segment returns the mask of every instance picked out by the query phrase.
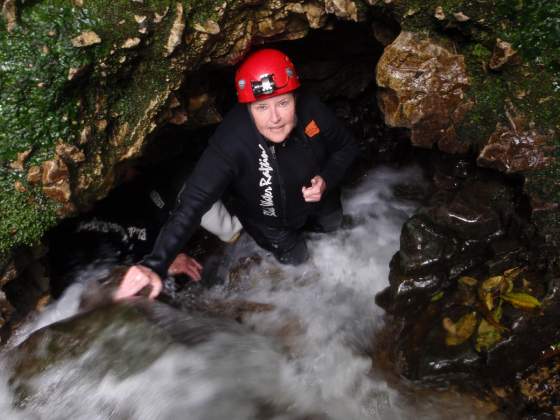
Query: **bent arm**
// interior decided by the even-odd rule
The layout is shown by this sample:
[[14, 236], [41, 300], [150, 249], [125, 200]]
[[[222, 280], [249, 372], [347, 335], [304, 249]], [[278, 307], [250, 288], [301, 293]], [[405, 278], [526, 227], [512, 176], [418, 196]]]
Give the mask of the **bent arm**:
[[152, 252], [144, 257], [139, 264], [150, 268], [162, 278], [165, 278], [169, 266], [200, 224], [201, 218], [221, 196], [235, 175], [236, 171], [230, 160], [215, 146], [209, 145], [197, 164], [192, 174], [187, 180], [178, 195], [176, 206], [169, 218], [160, 231], [153, 248]]

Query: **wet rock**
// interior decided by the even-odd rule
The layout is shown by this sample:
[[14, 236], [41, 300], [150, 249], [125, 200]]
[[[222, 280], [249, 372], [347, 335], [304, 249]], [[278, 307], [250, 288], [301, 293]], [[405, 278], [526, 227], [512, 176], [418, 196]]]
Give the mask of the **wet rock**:
[[216, 35], [220, 33], [220, 28], [219, 24], [214, 21], [210, 19], [203, 23], [195, 23], [193, 27], [196, 30], [200, 32], [212, 35]]
[[494, 257], [485, 261], [484, 264], [487, 268], [487, 272], [503, 272], [509, 268], [514, 267], [520, 264], [527, 265], [531, 259], [527, 249], [520, 241], [509, 238], [503, 238], [492, 242], [489, 247], [489, 251]]
[[122, 379], [143, 371], [168, 350], [192, 347], [206, 342], [218, 335], [240, 336], [249, 337], [251, 332], [237, 321], [250, 313], [268, 311], [274, 308], [270, 305], [244, 301], [196, 300], [196, 307], [186, 308], [180, 311], [160, 302], [138, 297], [117, 303], [111, 302], [111, 296], [128, 267], [115, 268], [106, 278], [89, 285], [82, 299], [80, 312], [76, 315], [36, 331], [25, 341], [6, 356], [11, 376], [10, 385], [23, 403], [26, 398], [41, 392], [33, 383], [42, 373], [57, 369], [65, 363], [71, 363], [88, 352], [89, 358], [80, 361], [81, 374], [99, 380], [109, 373]]
[[437, 6], [435, 10], [434, 17], [438, 20], [442, 21], [446, 19], [446, 15], [445, 14], [442, 6]]
[[419, 209], [416, 215], [412, 217], [405, 223], [401, 232], [398, 269], [395, 266], [395, 272], [413, 276], [415, 275], [445, 271], [450, 278], [454, 278], [485, 258], [488, 243], [505, 235], [502, 220], [508, 220], [512, 198], [507, 188], [498, 184], [486, 181], [473, 181], [469, 179], [459, 190], [437, 195], [432, 198], [432, 203]]
[[315, 3], [306, 3], [303, 7], [303, 9], [310, 27], [314, 29], [320, 28], [324, 26], [326, 22], [327, 16], [325, 12], [324, 8]]
[[325, 9], [328, 13], [332, 13], [340, 18], [349, 20], [358, 21], [358, 11], [355, 2], [350, 0], [325, 0]]
[[24, 165], [26, 161], [32, 153], [32, 149], [29, 149], [24, 151], [17, 154], [17, 158], [16, 161], [10, 163], [10, 167], [15, 170], [19, 171], [23, 171], [24, 169]]
[[[45, 195], [53, 200], [63, 204], [68, 204], [71, 196], [71, 191], [69, 186], [70, 185], [66, 183], [61, 181], [57, 184], [45, 185], [43, 186], [42, 190]], [[67, 210], [70, 212], [72, 208], [70, 206]]]
[[442, 311], [439, 304], [434, 303], [429, 305], [421, 311], [415, 311], [415, 315], [402, 328], [398, 336], [395, 352], [398, 371], [410, 379], [426, 381], [436, 384], [446, 386], [455, 378], [465, 378], [476, 372], [481, 364], [482, 358], [473, 350], [469, 340], [459, 345], [450, 346], [446, 345], [446, 332], [442, 325], [442, 321], [445, 317], [456, 320], [473, 310], [469, 307], [460, 305], [451, 306]]
[[550, 144], [552, 143], [552, 135], [539, 133], [537, 130], [519, 130], [513, 127], [507, 127], [498, 125], [479, 155], [477, 162], [480, 166], [492, 168], [507, 173], [515, 173], [531, 171], [542, 169], [551, 163], [552, 159], [549, 155]]
[[14, 186], [15, 190], [21, 193], [26, 192], [27, 190], [27, 189], [21, 181], [16, 181], [14, 184]]
[[[486, 381], [496, 387], [511, 384], [517, 374], [533, 364], [549, 341], [560, 340], [555, 328], [556, 304], [546, 304], [557, 300], [546, 294], [558, 289], [543, 279], [544, 272], [535, 267], [528, 269], [532, 260], [525, 241], [517, 239], [519, 232], [530, 227], [515, 214], [515, 189], [463, 159], [442, 159], [436, 162], [435, 180], [446, 176], [454, 187], [439, 191], [403, 225], [400, 249], [391, 262], [388, 288], [376, 296], [376, 302], [395, 317], [400, 329], [396, 335], [394, 352], [399, 372], [407, 377], [437, 384], [446, 384], [450, 381], [481, 387], [480, 381]], [[462, 321], [467, 313], [475, 323], [467, 334], [462, 328]], [[515, 303], [518, 296], [527, 300], [527, 308]], [[508, 274], [511, 284], [503, 280], [508, 272], [517, 274]], [[491, 282], [499, 285], [491, 290]]]
[[405, 223], [401, 232], [400, 245], [400, 266], [404, 273], [412, 273], [425, 272], [435, 265], [451, 258], [457, 249], [457, 241], [446, 232], [434, 225], [427, 219], [421, 216], [414, 216]]
[[93, 31], [84, 31], [79, 35], [74, 38], [72, 38], [71, 42], [73, 46], [78, 48], [85, 47], [101, 43], [101, 38]]
[[387, 124], [394, 127], [405, 127], [411, 129], [411, 140], [414, 145], [428, 148], [435, 144], [443, 151], [450, 153], [465, 153], [468, 149], [468, 145], [460, 142], [456, 134], [455, 128], [461, 121], [472, 105], [464, 96], [469, 84], [468, 77], [463, 56], [455, 54], [430, 40], [414, 33], [403, 31], [395, 41], [386, 48], [377, 65], [377, 83], [381, 89], [378, 95], [379, 105], [383, 113]]
[[523, 404], [535, 408], [533, 410], [541, 414], [542, 418], [548, 418], [543, 415], [545, 413], [549, 414], [550, 418], [558, 418], [560, 414], [560, 357], [557, 355], [541, 362], [536, 366], [525, 373], [519, 383], [518, 394], [520, 401], [519, 405]]
[[172, 25], [170, 33], [166, 44], [165, 51], [165, 56], [170, 56], [180, 44], [182, 39], [183, 34], [185, 27], [183, 6], [181, 2], [176, 2], [175, 13], [176, 11], [175, 19]]
[[68, 167], [66, 165], [60, 158], [43, 162], [42, 167], [42, 189], [44, 194], [48, 197], [62, 204], [69, 204], [71, 195], [70, 183]]
[[146, 22], [147, 17], [146, 16], [138, 15], [134, 15], [134, 17], [135, 21], [139, 24], [144, 24], [142, 23]]
[[435, 274], [428, 274], [424, 276], [404, 276], [397, 279], [398, 285], [394, 298], [397, 307], [400, 307], [413, 305], [423, 300], [425, 301], [440, 289], [445, 280], [443, 276]]
[[275, 309], [274, 305], [242, 300], [231, 300], [205, 299], [203, 300], [199, 299], [194, 304], [192, 308], [211, 315], [240, 321], [245, 317], [255, 313], [269, 312]]
[[29, 168], [27, 175], [27, 181], [31, 184], [37, 184], [41, 181], [42, 177], [42, 171], [40, 166], [34, 165]]
[[443, 328], [437, 327], [437, 323], [434, 323], [436, 326], [427, 336], [422, 345], [422, 350], [418, 356], [414, 374], [416, 378], [434, 378], [436, 382], [443, 382], [450, 377], [459, 377], [463, 374], [473, 375], [477, 373], [481, 366], [482, 359], [481, 355], [476, 352], [469, 340], [460, 345], [450, 347], [445, 345], [445, 336]]
[[277, 36], [286, 32], [288, 24], [288, 20], [284, 19], [279, 19], [274, 16], [268, 16], [264, 18], [257, 21], [257, 31], [255, 35], [258, 35], [259, 37], [268, 38], [272, 37]]
[[154, 14], [154, 23], [160, 23], [167, 14], [169, 10], [169, 7], [166, 7], [163, 12], [163, 13], [160, 14], [156, 12]]
[[459, 22], [466, 22], [470, 20], [470, 17], [466, 15], [462, 12], [455, 12], [457, 13], [453, 13], [454, 18]]
[[0, 290], [0, 328], [5, 326], [10, 319], [15, 311], [15, 309], [9, 301], [5, 293]]
[[511, 44], [498, 38], [496, 40], [496, 44], [494, 48], [492, 56], [488, 65], [492, 70], [498, 70], [502, 68], [506, 64], [516, 55], [516, 51], [513, 48]]
[[444, 195], [434, 196], [435, 203], [420, 210], [420, 214], [426, 214], [433, 223], [448, 231], [453, 232], [463, 241], [485, 239], [489, 241], [498, 237], [503, 234], [502, 227], [502, 220], [507, 220], [512, 212], [512, 205], [513, 195], [509, 188], [501, 183], [483, 178], [479, 180], [466, 180], [459, 190]]
[[43, 185], [48, 185], [56, 183], [60, 181], [68, 181], [69, 172], [66, 164], [62, 160], [58, 159], [53, 160], [45, 161], [42, 165], [42, 181]]
[[2, 14], [7, 23], [6, 28], [8, 32], [12, 32], [15, 28], [17, 21], [17, 15], [16, 0], [4, 0], [2, 7]]
[[90, 68], [89, 64], [85, 66], [77, 67], [73, 67], [69, 68], [67, 78], [68, 81], [72, 81], [77, 79], [81, 77], [85, 74], [86, 74]]
[[[556, 325], [560, 312], [560, 305], [555, 297], [555, 290], [544, 300], [546, 289], [540, 276], [530, 280], [524, 279], [529, 283], [524, 285], [540, 301], [544, 302], [542, 310], [519, 310], [508, 306], [508, 313], [504, 314], [505, 319], [501, 321], [510, 328], [506, 338], [488, 351], [487, 356], [487, 370], [485, 374], [491, 378], [493, 382], [498, 385], [510, 383], [518, 373], [524, 371], [541, 360], [544, 353], [553, 345], [560, 341], [560, 333]], [[513, 358], [509, 356], [513, 354], [517, 356]], [[522, 279], [519, 286], [523, 286]]]
[[0, 277], [0, 289], [4, 286], [9, 282], [13, 280], [17, 277], [18, 273], [14, 260], [12, 258], [3, 268], [2, 266], [2, 271]]
[[391, 267], [389, 278], [389, 287], [376, 296], [376, 303], [389, 313], [414, 312], [430, 301], [431, 296], [443, 287], [446, 281], [444, 274], [432, 269], [432, 272], [424, 274], [407, 274], [401, 267], [401, 256], [399, 251], [393, 258], [390, 265]]
[[66, 160], [76, 164], [80, 163], [85, 161], [85, 156], [84, 152], [79, 149], [75, 146], [67, 143], [59, 143], [56, 147], [56, 151], [57, 155]]
[[112, 369], [121, 369], [121, 374], [133, 374], [152, 363], [171, 343], [169, 336], [155, 326], [142, 315], [141, 309], [134, 309], [134, 305], [115, 305], [110, 307], [102, 307], [97, 309], [50, 326], [36, 332], [23, 343], [11, 355], [13, 369], [12, 384], [19, 393], [28, 396], [39, 391], [28, 382], [42, 372], [51, 368], [55, 368], [57, 364], [69, 361], [93, 346], [94, 341], [102, 342], [109, 346], [106, 350], [112, 347], [120, 350], [106, 358], [99, 358], [88, 369], [90, 376], [96, 372], [103, 374]]
[[141, 39], [137, 37], [132, 37], [134, 38], [130, 38], [126, 39], [121, 45], [120, 48], [125, 49], [129, 49], [134, 48], [140, 44], [141, 40]]
[[460, 194], [455, 197], [447, 204], [431, 208], [425, 210], [426, 214], [429, 214], [435, 224], [446, 229], [454, 233], [464, 240], [488, 238], [498, 236], [501, 232], [501, 224], [499, 214], [491, 208], [476, 200], [471, 200], [467, 194]]

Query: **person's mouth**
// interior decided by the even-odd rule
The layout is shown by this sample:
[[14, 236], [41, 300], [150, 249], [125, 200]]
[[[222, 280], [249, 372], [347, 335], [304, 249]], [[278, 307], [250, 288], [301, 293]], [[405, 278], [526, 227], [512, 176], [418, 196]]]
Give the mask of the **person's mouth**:
[[279, 131], [283, 129], [284, 127], [284, 125], [276, 127], [269, 127], [269, 130], [274, 131]]

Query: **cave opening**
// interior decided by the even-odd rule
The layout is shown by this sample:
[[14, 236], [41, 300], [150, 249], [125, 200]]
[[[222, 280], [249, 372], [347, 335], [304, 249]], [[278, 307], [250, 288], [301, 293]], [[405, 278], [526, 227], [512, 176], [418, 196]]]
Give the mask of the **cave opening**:
[[[133, 232], [134, 228], [143, 224], [142, 219], [157, 217], [148, 211], [139, 211], [145, 203], [135, 198], [148, 196], [152, 187], [165, 184], [174, 192], [203, 152], [209, 138], [227, 112], [236, 102], [233, 80], [236, 66], [218, 65], [210, 63], [186, 74], [181, 88], [175, 92], [168, 109], [160, 119], [166, 122], [153, 133], [139, 159], [124, 162], [115, 168], [116, 185], [108, 196], [73, 217], [64, 220], [45, 236], [46, 250], [43, 256], [39, 255], [26, 262], [29, 266], [22, 274], [26, 281], [7, 285], [6, 294], [22, 316], [13, 314], [14, 324], [35, 307], [41, 298], [50, 295], [57, 297], [66, 288], [74, 275], [75, 264], [67, 256], [68, 251], [76, 250], [79, 261], [105, 260], [110, 263], [131, 261], [121, 243], [123, 237], [133, 235], [156, 235], [153, 230]], [[313, 29], [304, 37], [296, 40], [266, 39], [257, 40], [252, 50], [269, 47], [276, 48], [290, 56], [295, 65], [304, 88], [318, 95], [352, 131], [360, 146], [360, 157], [349, 177], [351, 182], [377, 163], [398, 164], [418, 159], [423, 153], [411, 148], [408, 129], [387, 127], [378, 106], [376, 96], [375, 67], [386, 45], [400, 33], [400, 26], [389, 18], [373, 17], [369, 22], [353, 23], [332, 19], [321, 29]], [[74, 239], [69, 238], [79, 223], [86, 223], [85, 229], [114, 231], [110, 246], [84, 246], [97, 242], [94, 232]], [[210, 247], [220, 248], [222, 243], [201, 232], [191, 240], [194, 255], [205, 254], [200, 242], [210, 240]], [[136, 247], [134, 259], [149, 251], [149, 247]], [[128, 225], [132, 230], [124, 233], [120, 224]], [[26, 290], [20, 290], [18, 284], [25, 284]]]
[[[200, 68], [185, 75], [183, 86], [175, 92], [166, 115], [161, 118], [168, 121], [154, 133], [140, 158], [132, 162], [128, 161], [116, 168], [117, 186], [110, 194], [86, 212], [64, 221], [47, 236], [49, 251], [47, 258], [53, 295], [57, 297], [67, 285], [68, 276], [63, 273], [69, 269], [64, 250], [72, 247], [67, 236], [79, 221], [89, 220], [91, 229], [118, 230], [116, 226], [108, 225], [96, 228], [96, 220], [111, 219], [128, 220], [128, 226], [142, 225], [141, 218], [155, 218], [154, 213], [137, 211], [143, 206], [142, 201], [134, 198], [147, 196], [155, 185], [165, 185], [164, 189], [175, 192], [204, 150], [208, 140], [225, 114], [237, 102], [233, 85], [235, 66], [221, 66], [206, 64]], [[408, 129], [387, 127], [377, 104], [376, 94], [375, 67], [386, 45], [396, 37], [400, 30], [396, 22], [388, 19], [382, 21], [352, 23], [334, 20], [323, 29], [311, 30], [307, 36], [296, 40], [270, 40], [254, 46], [253, 50], [270, 47], [279, 49], [291, 57], [297, 69], [303, 88], [316, 94], [333, 110], [338, 118], [352, 131], [360, 146], [360, 156], [348, 177], [350, 182], [357, 179], [369, 169], [380, 163], [400, 165], [407, 162], [423, 160], [429, 152], [413, 150]], [[96, 247], [82, 251], [79, 260], [105, 259], [115, 261], [113, 246], [104, 251]], [[135, 250], [135, 259], [149, 251], [149, 247], [141, 247]], [[196, 235], [191, 242], [198, 245], [201, 236], [207, 240], [208, 235]], [[119, 259], [128, 251], [120, 249], [115, 259]], [[217, 241], [210, 246], [219, 248], [221, 244]], [[95, 243], [93, 234], [88, 242]], [[151, 231], [147, 235], [154, 236], [157, 232]], [[117, 236], [113, 242], [121, 241]]]
[[[218, 66], [214, 64], [205, 64], [200, 68], [185, 75], [183, 86], [175, 92], [168, 110], [162, 119], [167, 121], [153, 135], [140, 158], [116, 168], [117, 186], [107, 197], [94, 205], [92, 209], [73, 218], [65, 220], [47, 236], [49, 250], [47, 262], [52, 292], [56, 298], [74, 277], [73, 264], [67, 257], [64, 250], [79, 249], [81, 254], [76, 257], [81, 261], [106, 260], [110, 263], [117, 261], [130, 263], [149, 251], [161, 222], [161, 216], [153, 212], [139, 210], [147, 204], [143, 200], [150, 195], [152, 189], [159, 189], [174, 196], [204, 150], [209, 138], [224, 116], [236, 103], [233, 81], [236, 66]], [[360, 146], [360, 156], [348, 177], [350, 184], [378, 163], [399, 165], [421, 159], [427, 152], [411, 149], [409, 129], [387, 127], [378, 106], [376, 97], [375, 66], [383, 52], [384, 44], [390, 43], [398, 34], [400, 29], [394, 21], [355, 23], [334, 20], [323, 29], [311, 30], [307, 36], [296, 40], [270, 40], [254, 46], [253, 50], [270, 47], [279, 49], [289, 55], [296, 66], [303, 88], [314, 93], [334, 111], [336, 115], [353, 133]], [[204, 248], [220, 248], [223, 244], [201, 231], [190, 241], [189, 246], [195, 256], [205, 255]], [[132, 259], [119, 244], [124, 236], [150, 235], [149, 246], [137, 246]], [[114, 243], [107, 247], [83, 247], [84, 243], [96, 244], [96, 229], [114, 231]], [[81, 223], [82, 237], [73, 245], [68, 235]], [[147, 231], [134, 227], [146, 225], [142, 219], [151, 219]], [[129, 232], [123, 232], [118, 225], [128, 225]], [[103, 219], [117, 221], [105, 223]]]

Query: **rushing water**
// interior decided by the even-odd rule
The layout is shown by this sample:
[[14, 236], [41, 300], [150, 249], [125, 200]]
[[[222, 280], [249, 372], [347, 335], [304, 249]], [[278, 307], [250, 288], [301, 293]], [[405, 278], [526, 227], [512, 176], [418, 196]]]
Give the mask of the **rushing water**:
[[[209, 338], [191, 346], [175, 345], [168, 348], [144, 369], [123, 375], [109, 369], [101, 372], [99, 367], [109, 355], [103, 339], [95, 340], [85, 353], [53, 365], [32, 379], [36, 393], [15, 409], [16, 396], [8, 384], [9, 365], [0, 370], [0, 411], [2, 418], [25, 419], [255, 419], [340, 419], [479, 418], [469, 400], [449, 393], [419, 392], [402, 384], [395, 388], [386, 373], [374, 365], [369, 355], [376, 344], [376, 334], [383, 325], [383, 311], [374, 304], [374, 295], [387, 285], [389, 260], [398, 248], [401, 225], [415, 208], [415, 203], [395, 198], [392, 191], [397, 183], [416, 182], [422, 177], [417, 169], [400, 170], [380, 169], [368, 174], [360, 185], [344, 193], [344, 209], [354, 222], [334, 234], [312, 236], [309, 242], [311, 253], [310, 262], [298, 268], [280, 266], [267, 256], [237, 276], [235, 284], [219, 285], [206, 290], [204, 298], [231, 301], [243, 300], [275, 305], [273, 310], [254, 313], [244, 318], [245, 327], [234, 331], [209, 326]], [[82, 286], [76, 283], [38, 319], [20, 330], [11, 345], [22, 342], [33, 330], [76, 313]], [[254, 243], [246, 238], [228, 249], [221, 272], [227, 272], [229, 262], [257, 251]], [[127, 362], [127, 349], [123, 348], [123, 363]]]

